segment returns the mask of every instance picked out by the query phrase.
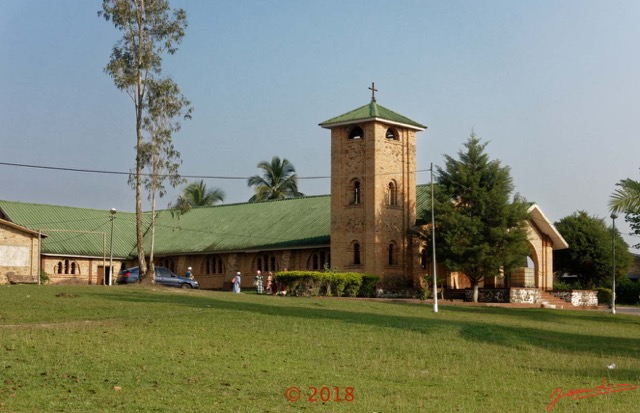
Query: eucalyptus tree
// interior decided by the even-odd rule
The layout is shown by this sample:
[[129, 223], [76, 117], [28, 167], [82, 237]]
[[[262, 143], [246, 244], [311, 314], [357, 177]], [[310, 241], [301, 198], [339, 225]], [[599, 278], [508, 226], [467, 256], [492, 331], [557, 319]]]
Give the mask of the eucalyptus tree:
[[294, 166], [285, 158], [281, 160], [278, 156], [274, 156], [270, 162], [264, 161], [260, 162], [257, 167], [262, 170], [262, 176], [258, 175], [254, 175], [248, 179], [248, 186], [254, 187], [255, 194], [250, 198], [249, 202], [260, 202], [268, 200], [279, 200], [304, 196], [305, 195], [298, 191], [297, 178]]
[[113, 46], [109, 61], [104, 70], [112, 78], [116, 87], [128, 94], [132, 101], [136, 120], [135, 169], [133, 180], [136, 202], [136, 228], [137, 250], [141, 279], [148, 275], [143, 240], [144, 233], [142, 203], [143, 173], [146, 147], [143, 130], [147, 107], [146, 97], [152, 83], [160, 78], [162, 70], [162, 59], [165, 54], [174, 54], [185, 33], [187, 25], [186, 12], [181, 9], [171, 10], [167, 0], [103, 0], [98, 16], [113, 24], [122, 33], [122, 37]]
[[502, 273], [507, 274], [513, 269], [525, 264], [528, 253], [526, 220], [528, 216], [528, 205], [519, 195], [511, 196], [514, 188], [509, 167], [502, 166], [499, 160], [490, 160], [485, 151], [486, 143], [482, 143], [473, 133], [465, 144], [466, 151], [458, 151], [458, 160], [445, 154], [445, 168], [437, 167], [437, 184], [435, 212], [436, 238], [439, 259], [448, 271], [459, 271], [469, 279], [473, 288], [473, 299], [477, 302], [479, 283], [488, 276], [497, 276]]
[[151, 204], [151, 222], [150, 229], [151, 239], [149, 255], [149, 272], [155, 275], [154, 266], [155, 226], [156, 196], [162, 198], [167, 192], [165, 184], [166, 180], [174, 188], [185, 180], [179, 175], [180, 155], [173, 143], [173, 134], [181, 129], [181, 119], [190, 119], [193, 109], [189, 101], [182, 95], [178, 86], [169, 78], [149, 81], [146, 102], [146, 109], [142, 127], [147, 133], [146, 139], [140, 147], [139, 153], [144, 167], [149, 173], [143, 177], [143, 182], [148, 194], [148, 198]]

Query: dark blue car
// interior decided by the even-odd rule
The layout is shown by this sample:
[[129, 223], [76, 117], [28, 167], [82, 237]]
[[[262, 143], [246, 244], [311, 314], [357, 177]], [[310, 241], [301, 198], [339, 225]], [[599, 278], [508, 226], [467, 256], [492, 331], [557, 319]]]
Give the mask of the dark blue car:
[[[156, 279], [156, 283], [164, 286], [182, 288], [199, 288], [199, 284], [196, 280], [179, 276], [168, 269], [163, 267], [155, 267]], [[139, 267], [133, 267], [121, 271], [117, 280], [117, 284], [122, 284], [137, 283], [139, 278]]]

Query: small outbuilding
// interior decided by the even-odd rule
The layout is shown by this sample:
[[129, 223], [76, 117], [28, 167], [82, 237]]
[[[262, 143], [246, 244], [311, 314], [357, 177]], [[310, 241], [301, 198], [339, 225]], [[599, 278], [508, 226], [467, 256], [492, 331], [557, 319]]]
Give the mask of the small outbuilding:
[[43, 236], [41, 233], [0, 218], [0, 284], [13, 283], [38, 283], [40, 270], [40, 241]]

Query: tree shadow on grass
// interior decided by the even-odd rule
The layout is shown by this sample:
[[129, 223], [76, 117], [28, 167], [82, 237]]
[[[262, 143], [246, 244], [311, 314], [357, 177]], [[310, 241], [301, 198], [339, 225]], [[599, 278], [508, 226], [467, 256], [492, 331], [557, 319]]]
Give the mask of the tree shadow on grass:
[[[600, 310], [560, 309], [522, 308], [503, 306], [482, 306], [440, 305], [440, 311], [464, 314], [470, 312], [481, 312], [485, 314], [490, 314], [504, 316], [511, 316], [520, 319], [526, 318], [538, 322], [544, 322], [565, 323], [570, 324], [578, 320], [583, 321], [590, 321], [608, 324], [606, 326], [626, 324], [640, 328], [640, 317], [637, 316], [627, 317], [621, 314], [615, 316], [605, 311]], [[417, 304], [394, 302], [390, 302], [389, 305], [414, 306]]]
[[[255, 302], [255, 298], [238, 300], [231, 296], [222, 299], [213, 295], [207, 296], [201, 294], [178, 294], [167, 291], [154, 292], [142, 290], [128, 291], [127, 294], [95, 292], [96, 299], [108, 299], [122, 302], [175, 304], [191, 307], [243, 312], [282, 317], [297, 318], [319, 321], [326, 320], [339, 321], [367, 326], [396, 329], [422, 333], [436, 340], [438, 331], [456, 329], [459, 335], [468, 341], [504, 346], [519, 349], [534, 347], [561, 353], [579, 353], [640, 358], [640, 340], [626, 337], [602, 336], [565, 332], [520, 326], [510, 326], [489, 321], [447, 319], [434, 315], [427, 317], [397, 315], [347, 311], [318, 305], [308, 306], [319, 302], [287, 297], [263, 297], [265, 302]], [[448, 307], [446, 311], [461, 314], [475, 314], [479, 311], [488, 316], [509, 314], [515, 317], [527, 317], [538, 322], [548, 321], [556, 323], [560, 320], [585, 320], [580, 314], [555, 312], [547, 314], [538, 310], [531, 314], [531, 309], [509, 309], [486, 307]], [[640, 320], [636, 323], [616, 317], [610, 322], [640, 324]], [[587, 319], [594, 317], [593, 321], [601, 321], [606, 316], [586, 315]], [[287, 300], [296, 300], [299, 306], [288, 305]], [[399, 305], [396, 303], [381, 303], [381, 305]]]

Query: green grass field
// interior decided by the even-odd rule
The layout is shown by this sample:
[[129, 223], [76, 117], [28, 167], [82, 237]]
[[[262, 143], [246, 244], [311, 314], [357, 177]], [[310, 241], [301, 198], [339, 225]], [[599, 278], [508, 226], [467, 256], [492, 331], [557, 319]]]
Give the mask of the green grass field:
[[640, 399], [640, 385], [640, 317], [594, 311], [579, 311], [457, 306], [440, 305], [440, 313], [433, 313], [430, 305], [350, 299], [276, 297], [223, 292], [171, 290], [163, 288], [76, 286], [0, 286], [0, 412], [489, 412], [546, 412], [554, 389], [563, 388], [552, 412], [637, 412]]

